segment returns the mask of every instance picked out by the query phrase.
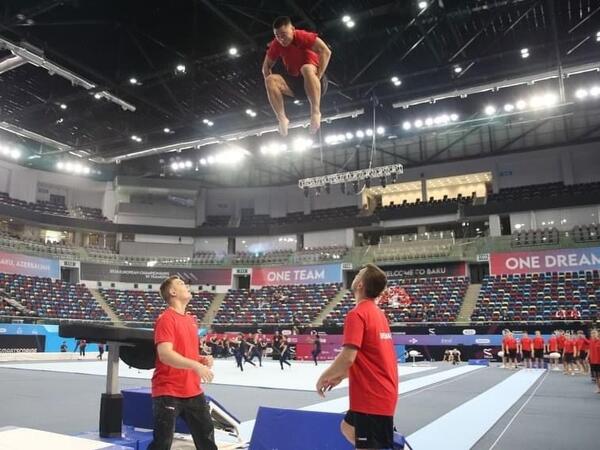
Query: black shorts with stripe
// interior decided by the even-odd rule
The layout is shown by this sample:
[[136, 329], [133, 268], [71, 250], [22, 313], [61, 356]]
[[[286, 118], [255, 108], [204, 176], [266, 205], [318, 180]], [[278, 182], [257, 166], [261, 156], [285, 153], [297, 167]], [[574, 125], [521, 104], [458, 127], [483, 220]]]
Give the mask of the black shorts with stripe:
[[349, 410], [346, 414], [344, 420], [346, 423], [354, 427], [355, 431], [355, 447], [358, 449], [392, 449], [394, 445], [394, 433], [393, 416], [387, 416], [361, 413]]

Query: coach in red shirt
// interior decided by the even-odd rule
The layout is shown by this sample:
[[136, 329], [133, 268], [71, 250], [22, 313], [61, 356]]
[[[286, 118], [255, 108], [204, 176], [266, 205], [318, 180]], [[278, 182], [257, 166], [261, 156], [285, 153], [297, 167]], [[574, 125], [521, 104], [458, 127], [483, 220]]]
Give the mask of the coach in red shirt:
[[197, 449], [208, 450], [217, 450], [214, 438], [214, 429], [208, 406], [201, 385], [201, 381], [210, 382], [213, 378], [212, 366], [213, 362], [212, 357], [200, 356], [197, 324], [194, 318], [186, 313], [186, 307], [193, 296], [186, 283], [176, 275], [166, 279], [160, 286], [160, 294], [169, 306], [158, 318], [155, 325], [154, 338], [157, 351], [155, 369], [152, 379], [152, 388], [154, 423], [153, 441], [147, 449], [152, 450], [169, 450], [172, 443], [176, 418], [181, 414], [188, 425]]
[[589, 341], [588, 362], [589, 362], [592, 379], [596, 381], [597, 387], [597, 393], [600, 394], [600, 335], [597, 329], [593, 329], [591, 332], [591, 336]]
[[[262, 67], [268, 97], [279, 123], [279, 131], [282, 136], [287, 136], [289, 121], [285, 112], [283, 95], [298, 99], [303, 98], [305, 93], [310, 103], [310, 132], [315, 133], [320, 127], [321, 116], [320, 107], [321, 96], [326, 92], [327, 80], [324, 76], [331, 56], [331, 51], [325, 43], [315, 33], [297, 29], [293, 26], [289, 17], [278, 17], [273, 23], [274, 38], [269, 45]], [[287, 75], [272, 74], [272, 68], [281, 56]]]
[[334, 362], [321, 376], [317, 383], [317, 392], [323, 397], [325, 392], [341, 382], [345, 377], [349, 377], [349, 386], [350, 408], [341, 424], [341, 430], [345, 437], [358, 449], [393, 449], [393, 419], [398, 396], [398, 378], [396, 354], [387, 318], [374, 301], [385, 288], [387, 281], [385, 273], [375, 265], [369, 264], [359, 271], [352, 284], [352, 289], [357, 305], [348, 314], [345, 320], [343, 349]]

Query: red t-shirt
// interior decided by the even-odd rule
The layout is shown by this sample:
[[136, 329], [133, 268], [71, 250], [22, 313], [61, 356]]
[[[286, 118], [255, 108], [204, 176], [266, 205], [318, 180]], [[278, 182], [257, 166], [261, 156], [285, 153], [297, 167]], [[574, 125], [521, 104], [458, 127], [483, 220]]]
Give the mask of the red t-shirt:
[[372, 299], [362, 301], [346, 315], [344, 329], [344, 344], [358, 348], [358, 352], [355, 361], [349, 371], [350, 410], [362, 413], [389, 416], [394, 416], [398, 395], [398, 378], [396, 354], [387, 318]]
[[[200, 360], [197, 323], [191, 315], [177, 313], [173, 308], [167, 308], [158, 318], [155, 325], [154, 336], [155, 345], [165, 342], [172, 342], [174, 351], [185, 357], [196, 361]], [[157, 355], [155, 369], [152, 379], [152, 397], [169, 396], [187, 398], [199, 395], [203, 392], [200, 377], [191, 369], [178, 369], [162, 363]]]
[[533, 338], [533, 343], [534, 349], [543, 349], [544, 347], [544, 338], [541, 336], [537, 336]]
[[554, 352], [558, 351], [558, 338], [554, 335], [552, 335], [549, 339], [549, 348], [550, 352]]
[[592, 364], [600, 364], [600, 339], [590, 339], [589, 342], [589, 363]]
[[532, 342], [531, 338], [527, 337], [528, 338], [522, 337], [520, 343], [521, 341], [522, 350], [525, 351], [531, 351]]
[[563, 350], [566, 339], [567, 338], [563, 335], [559, 335], [557, 339], [558, 341], [558, 348], [559, 350]]
[[564, 344], [564, 353], [574, 353], [576, 345], [576, 341], [574, 340], [569, 339], [565, 339]]
[[517, 340], [513, 337], [508, 337], [508, 336], [503, 339], [503, 342], [506, 348], [510, 350], [516, 350], [517, 346]]
[[577, 339], [576, 344], [578, 351], [588, 351], [589, 349], [589, 341], [586, 337], [582, 336]]
[[319, 57], [317, 53], [312, 50], [318, 36], [316, 33], [310, 32], [304, 30], [296, 29], [294, 32], [294, 37], [292, 43], [286, 47], [283, 46], [274, 38], [269, 45], [267, 52], [267, 56], [270, 60], [275, 61], [281, 56], [284, 65], [288, 73], [293, 76], [300, 76], [300, 69], [304, 64], [311, 64], [319, 68]]

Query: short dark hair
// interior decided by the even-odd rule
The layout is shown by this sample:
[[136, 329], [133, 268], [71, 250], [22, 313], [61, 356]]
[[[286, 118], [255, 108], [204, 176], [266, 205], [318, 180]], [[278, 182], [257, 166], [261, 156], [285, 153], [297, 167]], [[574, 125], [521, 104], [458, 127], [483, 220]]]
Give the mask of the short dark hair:
[[291, 18], [288, 16], [278, 16], [273, 22], [273, 29], [277, 29], [283, 26], [291, 25]]
[[365, 295], [369, 298], [376, 298], [381, 294], [386, 287], [387, 283], [386, 273], [377, 266], [373, 264], [368, 264], [363, 267], [364, 270], [361, 281], [363, 282]]
[[164, 301], [168, 302], [169, 300], [169, 290], [171, 287], [172, 282], [176, 280], [181, 279], [178, 275], [173, 275], [164, 280], [161, 284], [159, 290], [160, 294]]

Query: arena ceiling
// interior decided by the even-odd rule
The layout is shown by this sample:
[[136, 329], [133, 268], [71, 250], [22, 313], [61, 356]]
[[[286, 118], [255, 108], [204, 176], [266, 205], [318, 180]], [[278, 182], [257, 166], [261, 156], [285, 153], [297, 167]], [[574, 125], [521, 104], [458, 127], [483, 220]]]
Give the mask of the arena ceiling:
[[[474, 117], [462, 111], [481, 107], [481, 100], [473, 100], [469, 88], [531, 77], [571, 68], [574, 72], [600, 62], [600, 0], [326, 0], [314, 1], [292, 0], [184, 0], [179, 1], [5, 0], [0, 5], [0, 39], [39, 56], [89, 84], [87, 89], [51, 69], [24, 64], [0, 74], [0, 120], [6, 139], [25, 139], [41, 165], [71, 152], [100, 163], [119, 162], [110, 173], [152, 176], [181, 176], [204, 181], [207, 185], [280, 184], [321, 173], [360, 168], [372, 162], [372, 140], [340, 146], [330, 151], [322, 141], [331, 130], [385, 126], [386, 130], [378, 139], [391, 161], [415, 165], [431, 160], [431, 156], [402, 154], [402, 145], [397, 142], [407, 111], [416, 111], [430, 97], [449, 98], [445, 111], [455, 108], [461, 115], [457, 127]], [[215, 170], [197, 165], [215, 149], [215, 144], [197, 147], [197, 143], [246, 133], [252, 136], [240, 143], [258, 150], [262, 144], [260, 132], [275, 124], [266, 96], [260, 69], [265, 50], [272, 36], [271, 22], [277, 15], [290, 15], [298, 27], [317, 31], [334, 52], [328, 73], [332, 83], [323, 105], [324, 116], [342, 117], [324, 125], [319, 141], [301, 163], [282, 156], [268, 161], [260, 156], [246, 166], [246, 175], [223, 177]], [[286, 104], [292, 121], [306, 119], [307, 105]], [[195, 169], [186, 173], [168, 170], [172, 162], [189, 160]], [[4, 45], [0, 57], [5, 64], [15, 55]], [[557, 79], [546, 81], [563, 99]], [[248, 108], [257, 113], [252, 118], [246, 113]], [[347, 27], [347, 15], [355, 26]]]

